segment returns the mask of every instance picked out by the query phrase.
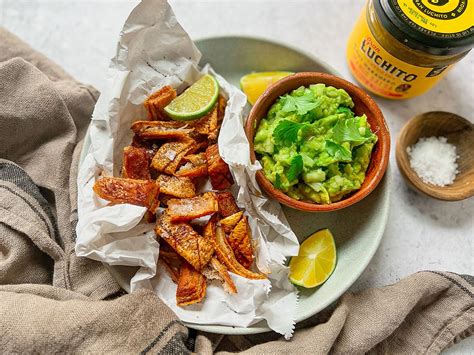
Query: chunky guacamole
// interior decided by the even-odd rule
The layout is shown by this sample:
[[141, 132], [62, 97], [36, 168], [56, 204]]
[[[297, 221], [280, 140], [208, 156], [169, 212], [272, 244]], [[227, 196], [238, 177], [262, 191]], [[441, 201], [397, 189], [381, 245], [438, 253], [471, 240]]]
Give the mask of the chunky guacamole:
[[254, 141], [255, 150], [263, 167], [264, 174], [276, 187], [294, 199], [326, 204], [338, 201], [351, 192], [359, 189], [365, 178], [365, 174], [369, 164], [372, 150], [377, 140], [377, 136], [372, 131], [365, 115], [356, 116], [352, 110], [354, 103], [346, 91], [322, 84], [317, 84], [307, 87], [301, 87], [281, 97], [271, 106], [266, 117], [261, 120]]

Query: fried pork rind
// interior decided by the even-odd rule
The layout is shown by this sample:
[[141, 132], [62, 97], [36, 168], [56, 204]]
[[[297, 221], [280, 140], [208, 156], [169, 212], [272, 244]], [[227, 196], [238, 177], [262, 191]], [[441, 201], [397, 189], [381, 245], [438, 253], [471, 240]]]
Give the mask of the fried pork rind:
[[225, 233], [228, 234], [232, 232], [235, 227], [239, 222], [243, 216], [243, 212], [241, 211], [220, 220], [219, 222]]
[[149, 160], [146, 148], [139, 148], [131, 146], [124, 147], [123, 159], [122, 176], [125, 178], [147, 180], [151, 180], [149, 168]]
[[218, 199], [219, 210], [219, 214], [223, 217], [227, 217], [239, 212], [240, 212], [240, 210], [235, 201], [235, 199], [231, 192], [226, 191], [224, 192], [220, 192], [216, 193], [217, 201]]
[[207, 165], [206, 156], [205, 152], [195, 154], [189, 154], [184, 157], [185, 164], [180, 167], [176, 172], [175, 175], [178, 176], [195, 178], [196, 177], [206, 176], [208, 172], [207, 169]]
[[159, 90], [151, 95], [145, 100], [144, 105], [147, 111], [149, 120], [162, 120], [169, 119], [164, 109], [177, 95], [176, 91], [172, 87], [168, 86], [165, 86]]
[[215, 251], [219, 261], [226, 266], [228, 270], [236, 274], [245, 278], [252, 279], [266, 279], [266, 276], [246, 269], [243, 265], [240, 264], [236, 258], [232, 249], [228, 243], [225, 234], [223, 230], [220, 226], [216, 226], [214, 233], [209, 232], [209, 235], [213, 235], [215, 239], [214, 242]]
[[229, 293], [232, 294], [238, 293], [236, 287], [231, 278], [226, 267], [221, 263], [219, 261], [215, 256], [211, 260], [210, 264], [209, 264], [212, 269], [216, 271], [223, 283], [224, 290]]
[[137, 121], [132, 124], [131, 128], [133, 132], [143, 139], [183, 139], [188, 138], [194, 129], [189, 127], [188, 123], [184, 122], [176, 121]]
[[253, 248], [252, 246], [247, 218], [248, 217], [243, 216], [237, 224], [231, 233], [228, 238], [229, 245], [230, 245], [238, 262], [247, 269], [251, 266], [254, 260]]
[[102, 177], [95, 182], [93, 189], [98, 196], [115, 204], [127, 203], [135, 205], [147, 207], [153, 214], [158, 206], [158, 200], [159, 186], [154, 180], [142, 180], [113, 177]]
[[[175, 197], [184, 198], [190, 198], [196, 196], [195, 186], [193, 182], [190, 178], [186, 177], [169, 176], [169, 175], [162, 174], [158, 176], [157, 180], [160, 186], [160, 193], [171, 196]], [[167, 199], [166, 204], [168, 204], [169, 199]]]
[[176, 222], [189, 221], [204, 216], [212, 214], [218, 211], [218, 204], [214, 193], [210, 192], [207, 192], [203, 194], [192, 198], [173, 199], [168, 201], [168, 207], [167, 212], [169, 215], [172, 222]]
[[201, 134], [206, 135], [210, 140], [211, 136], [215, 139], [218, 128], [218, 104], [217, 102], [213, 109], [207, 114], [203, 117], [197, 120], [190, 123], [190, 126], [194, 128], [197, 133]]
[[188, 262], [184, 262], [180, 270], [176, 295], [177, 306], [184, 306], [196, 303], [201, 302], [205, 296], [207, 284], [206, 283], [206, 277], [202, 274], [194, 269]]
[[151, 166], [158, 171], [173, 175], [181, 162], [181, 161], [186, 154], [194, 148], [195, 141], [190, 139], [180, 141], [176, 141], [163, 144], [158, 150], [152, 160]]
[[171, 220], [169, 215], [165, 211], [157, 220], [155, 228], [156, 234], [165, 240], [173, 249], [196, 269], [199, 271], [208, 264], [214, 252], [214, 249], [212, 241], [202, 237], [187, 223], [173, 223]]
[[217, 144], [209, 146], [206, 150], [206, 158], [208, 165], [208, 172], [212, 186], [215, 190], [223, 190], [229, 188], [234, 182], [228, 166], [220, 156]]

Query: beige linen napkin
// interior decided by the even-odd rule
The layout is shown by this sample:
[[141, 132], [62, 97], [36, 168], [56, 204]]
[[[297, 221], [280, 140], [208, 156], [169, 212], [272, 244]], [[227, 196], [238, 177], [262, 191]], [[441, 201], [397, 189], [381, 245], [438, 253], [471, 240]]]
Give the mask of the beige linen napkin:
[[201, 353], [245, 351], [249, 353], [345, 353], [384, 352], [437, 353], [454, 342], [474, 333], [473, 286], [471, 277], [449, 273], [419, 272], [393, 285], [343, 296], [336, 306], [298, 325], [293, 340], [287, 341], [273, 333], [250, 336], [222, 336], [195, 332], [184, 327], [170, 310], [151, 292], [142, 290], [125, 296], [102, 264], [91, 260], [76, 257], [74, 253], [76, 214], [76, 179], [80, 142], [84, 135], [98, 94], [93, 88], [78, 83], [59, 67], [0, 27], [0, 351], [6, 353], [137, 353], [188, 353], [193, 351]]

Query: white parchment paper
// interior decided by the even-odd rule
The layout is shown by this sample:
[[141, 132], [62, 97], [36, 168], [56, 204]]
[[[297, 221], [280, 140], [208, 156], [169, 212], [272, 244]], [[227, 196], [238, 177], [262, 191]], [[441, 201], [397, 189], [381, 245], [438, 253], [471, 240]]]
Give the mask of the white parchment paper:
[[[199, 324], [215, 324], [246, 327], [265, 319], [271, 329], [288, 337], [292, 335], [298, 298], [296, 289], [288, 282], [288, 270], [283, 264], [286, 257], [298, 254], [298, 242], [288, 224], [279, 204], [263, 196], [255, 180], [255, 172], [261, 167], [250, 163], [249, 147], [244, 128], [246, 96], [206, 65], [201, 71], [198, 66], [201, 55], [187, 34], [178, 22], [166, 0], [143, 0], [132, 12], [123, 26], [116, 54], [109, 67], [107, 88], [101, 95], [96, 105], [88, 134], [89, 145], [79, 170], [78, 181], [78, 214], [76, 254], [113, 265], [141, 266], [131, 281], [131, 291], [141, 288], [153, 289], [183, 322]], [[239, 206], [246, 209], [252, 234], [256, 242], [257, 266], [262, 272], [268, 273], [269, 280], [250, 280], [231, 274], [238, 291], [236, 295], [227, 294], [220, 285], [212, 283], [208, 285], [206, 297], [202, 303], [186, 307], [178, 307], [175, 300], [176, 286], [165, 271], [156, 266], [160, 249], [153, 230], [154, 225], [142, 221], [146, 208], [126, 204], [110, 205], [93, 194], [92, 186], [100, 174], [119, 176], [122, 159], [123, 147], [130, 143], [132, 136], [130, 128], [132, 122], [147, 117], [142, 104], [148, 95], [166, 85], [170, 85], [179, 91], [190, 85], [207, 71], [215, 75], [228, 102], [218, 141], [220, 153], [229, 166], [236, 182], [236, 195]]]

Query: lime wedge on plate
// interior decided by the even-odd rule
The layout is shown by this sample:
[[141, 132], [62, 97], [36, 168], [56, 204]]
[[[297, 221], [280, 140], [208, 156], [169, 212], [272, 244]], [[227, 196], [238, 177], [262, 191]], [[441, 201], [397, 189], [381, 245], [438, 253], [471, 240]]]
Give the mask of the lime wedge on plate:
[[312, 288], [322, 284], [326, 281], [335, 269], [336, 261], [336, 249], [333, 237], [329, 229], [324, 229], [316, 232], [303, 241], [300, 247], [298, 256], [292, 257], [289, 264], [290, 271], [289, 278], [292, 283], [307, 288]]
[[249, 103], [253, 105], [265, 90], [272, 84], [286, 76], [293, 74], [292, 72], [280, 71], [275, 71], [273, 72], [263, 72], [253, 73], [243, 76], [240, 81], [241, 89], [247, 96]]
[[219, 90], [219, 86], [217, 80], [211, 75], [207, 74], [193, 84], [168, 104], [164, 109], [169, 116], [175, 120], [185, 121], [199, 118], [211, 111], [217, 101]]

